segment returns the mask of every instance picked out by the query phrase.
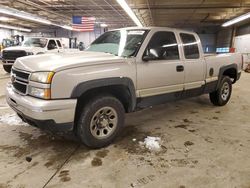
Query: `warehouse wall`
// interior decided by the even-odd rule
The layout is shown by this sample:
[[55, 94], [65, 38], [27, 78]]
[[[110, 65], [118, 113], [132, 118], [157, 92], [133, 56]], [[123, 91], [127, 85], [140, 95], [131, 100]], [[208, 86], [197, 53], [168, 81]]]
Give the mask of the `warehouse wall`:
[[222, 29], [219, 31], [218, 31], [216, 39], [216, 47], [219, 48], [230, 47], [231, 43], [231, 39], [233, 30], [232, 28], [225, 28], [227, 29]]
[[95, 32], [73, 32], [68, 30], [57, 28], [59, 29], [46, 29], [42, 28], [38, 29], [34, 29], [31, 33], [16, 31], [15, 30], [3, 29], [1, 27], [0, 32], [0, 44], [2, 41], [2, 39], [11, 37], [11, 35], [20, 35], [26, 37], [50, 37], [69, 38], [73, 37], [74, 38], [76, 37], [78, 42], [84, 42], [85, 46], [88, 46], [89, 44], [103, 33], [104, 33], [104, 29], [102, 28], [95, 28]]
[[1, 44], [3, 39], [7, 38], [11, 38], [10, 37], [12, 34], [11, 30], [5, 29], [0, 29], [0, 44]]
[[202, 45], [204, 53], [214, 53], [216, 50], [216, 35], [214, 34], [198, 34], [201, 40]]
[[63, 29], [57, 29], [56, 32], [55, 36], [57, 37], [74, 38], [76, 37], [78, 42], [84, 42], [84, 43], [86, 47], [98, 37], [103, 33], [104, 33], [104, 29], [102, 28], [95, 28], [95, 31], [93, 32], [76, 32]]
[[246, 25], [241, 26], [237, 28], [236, 35], [237, 36], [243, 35], [250, 34], [250, 24], [246, 24]]

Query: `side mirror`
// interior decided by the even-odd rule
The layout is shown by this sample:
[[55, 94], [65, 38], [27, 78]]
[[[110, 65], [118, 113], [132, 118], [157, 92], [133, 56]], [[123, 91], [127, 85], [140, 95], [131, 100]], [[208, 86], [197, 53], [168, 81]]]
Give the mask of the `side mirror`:
[[151, 48], [153, 49], [148, 49], [147, 51], [147, 55], [145, 54], [143, 55], [142, 60], [146, 62], [152, 60], [157, 60], [159, 58], [160, 50], [162, 49]]
[[153, 56], [145, 55], [142, 57], [142, 60], [146, 62], [154, 59], [154, 58], [151, 57]]

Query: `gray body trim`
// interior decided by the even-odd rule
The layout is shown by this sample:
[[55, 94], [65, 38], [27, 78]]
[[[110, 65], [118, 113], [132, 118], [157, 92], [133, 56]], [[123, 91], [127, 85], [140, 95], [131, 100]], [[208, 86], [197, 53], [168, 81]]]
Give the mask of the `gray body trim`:
[[[237, 78], [239, 76], [237, 76], [238, 74], [238, 69], [237, 64], [229, 64], [231, 65], [227, 65], [220, 68], [218, 78], [218, 82], [216, 88], [217, 90], [220, 85], [220, 83], [222, 79], [223, 75], [225, 71], [232, 68], [235, 69]], [[233, 83], [235, 83], [237, 80], [238, 79], [236, 78]]]
[[128, 111], [130, 112], [134, 111], [134, 110], [136, 106], [136, 93], [135, 88], [133, 82], [130, 78], [125, 77], [119, 78], [121, 77], [114, 77], [112, 78], [108, 78], [93, 80], [84, 82], [77, 85], [73, 90], [71, 96], [71, 98], [78, 98], [85, 93], [90, 90], [93, 89], [109, 86], [109, 87], [116, 86], [124, 86], [128, 89], [130, 96], [130, 102]]

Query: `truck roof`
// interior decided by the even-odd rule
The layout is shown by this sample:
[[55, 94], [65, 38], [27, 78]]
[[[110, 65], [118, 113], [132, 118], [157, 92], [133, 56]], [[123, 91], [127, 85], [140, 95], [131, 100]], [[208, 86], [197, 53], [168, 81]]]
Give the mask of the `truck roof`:
[[36, 38], [49, 39], [47, 40], [52, 39], [61, 39], [63, 38], [55, 37], [26, 37], [29, 38]]
[[142, 29], [151, 30], [158, 30], [165, 29], [174, 31], [183, 32], [194, 33], [196, 32], [181, 29], [166, 27], [155, 27], [151, 26], [153, 27], [127, 27], [118, 29], [110, 30], [113, 31], [122, 29], [127, 30], [141, 30], [139, 29], [144, 30]]

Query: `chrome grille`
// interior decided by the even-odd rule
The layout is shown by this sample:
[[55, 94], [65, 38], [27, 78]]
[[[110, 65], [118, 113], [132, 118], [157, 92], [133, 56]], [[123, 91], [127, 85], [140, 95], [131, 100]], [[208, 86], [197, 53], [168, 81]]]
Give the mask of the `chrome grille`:
[[6, 51], [8, 50], [3, 50], [2, 57], [4, 60], [11, 60], [15, 61], [18, 57], [22, 57], [27, 55], [27, 53], [25, 51], [21, 50], [12, 50]]
[[27, 94], [27, 92], [29, 80], [30, 73], [19, 70], [17, 70], [13, 68], [12, 67], [12, 71], [11, 78], [12, 84], [16, 92], [23, 94]]

